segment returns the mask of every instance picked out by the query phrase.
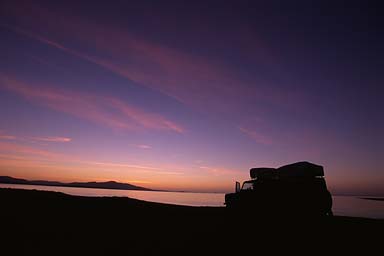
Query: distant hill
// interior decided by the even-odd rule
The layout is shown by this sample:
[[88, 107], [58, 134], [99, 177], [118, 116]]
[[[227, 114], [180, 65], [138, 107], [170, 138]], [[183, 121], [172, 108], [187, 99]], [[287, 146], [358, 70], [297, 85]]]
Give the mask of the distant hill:
[[80, 182], [64, 183], [55, 181], [35, 180], [28, 180], [10, 177], [11, 176], [0, 176], [0, 183], [7, 184], [14, 184], [35, 185], [52, 186], [71, 187], [94, 188], [109, 189], [128, 190], [132, 190], [155, 191], [151, 189], [142, 187], [126, 183], [121, 183], [113, 181], [101, 182]]

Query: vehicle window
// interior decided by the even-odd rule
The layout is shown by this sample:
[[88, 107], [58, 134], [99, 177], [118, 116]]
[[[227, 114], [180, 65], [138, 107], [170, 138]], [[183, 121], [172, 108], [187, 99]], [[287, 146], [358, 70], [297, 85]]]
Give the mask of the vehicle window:
[[242, 190], [253, 190], [253, 183], [243, 183]]

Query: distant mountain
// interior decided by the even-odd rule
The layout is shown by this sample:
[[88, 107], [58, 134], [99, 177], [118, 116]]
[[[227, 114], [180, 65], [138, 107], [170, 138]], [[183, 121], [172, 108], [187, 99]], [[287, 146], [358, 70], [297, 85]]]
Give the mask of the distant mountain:
[[129, 190], [133, 190], [154, 191], [150, 189], [126, 183], [121, 183], [113, 181], [101, 182], [80, 182], [64, 183], [55, 181], [33, 180], [28, 180], [15, 178], [8, 176], [0, 176], [0, 183], [7, 184], [14, 184], [35, 185], [52, 186], [71, 187], [94, 188], [108, 189]]

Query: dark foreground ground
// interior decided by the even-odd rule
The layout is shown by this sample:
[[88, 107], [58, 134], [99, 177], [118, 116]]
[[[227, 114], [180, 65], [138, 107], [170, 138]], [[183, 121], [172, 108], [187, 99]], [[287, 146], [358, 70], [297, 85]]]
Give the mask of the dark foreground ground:
[[337, 253], [343, 254], [352, 252], [370, 255], [381, 251], [384, 231], [384, 221], [349, 217], [330, 217], [323, 219], [313, 219], [284, 217], [284, 213], [271, 217], [259, 217], [254, 214], [229, 212], [226, 208], [210, 207], [186, 207], [146, 202], [127, 198], [105, 197], [86, 197], [70, 196], [62, 193], [12, 189], [0, 189], [0, 247], [1, 255], [146, 255], [150, 254], [161, 255], [173, 254], [184, 255], [262, 255], [295, 253], [310, 255], [333, 255]]

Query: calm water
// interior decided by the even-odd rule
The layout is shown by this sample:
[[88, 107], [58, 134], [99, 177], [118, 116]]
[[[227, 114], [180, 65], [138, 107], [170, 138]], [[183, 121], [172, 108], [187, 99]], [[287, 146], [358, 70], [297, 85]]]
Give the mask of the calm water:
[[[175, 192], [165, 192], [143, 191], [121, 190], [98, 189], [46, 186], [24, 185], [8, 184], [0, 184], [0, 188], [10, 188], [31, 189], [53, 191], [61, 192], [72, 195], [87, 196], [112, 196], [129, 197], [148, 201], [173, 204], [195, 206], [224, 206], [224, 194], [216, 193], [197, 193]], [[361, 199], [357, 197], [347, 196], [333, 196], [333, 211], [335, 215], [375, 218], [384, 219], [384, 201], [378, 201]]]

